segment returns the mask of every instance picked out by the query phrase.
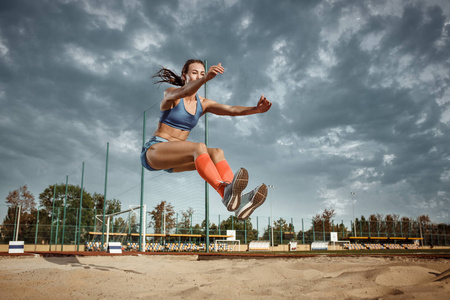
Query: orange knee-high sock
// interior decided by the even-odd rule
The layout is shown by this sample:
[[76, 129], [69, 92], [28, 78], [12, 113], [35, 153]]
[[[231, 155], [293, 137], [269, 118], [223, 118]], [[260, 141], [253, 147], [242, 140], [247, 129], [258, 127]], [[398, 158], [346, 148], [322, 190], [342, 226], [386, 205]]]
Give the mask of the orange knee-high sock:
[[231, 183], [233, 180], [234, 176], [233, 172], [228, 163], [226, 160], [223, 160], [215, 164], [216, 167], [220, 175], [225, 182]]
[[218, 171], [216, 167], [210, 157], [208, 153], [203, 153], [196, 158], [195, 162], [195, 166], [199, 175], [213, 187], [220, 195], [223, 199], [224, 189], [224, 185], [222, 184], [223, 180]]

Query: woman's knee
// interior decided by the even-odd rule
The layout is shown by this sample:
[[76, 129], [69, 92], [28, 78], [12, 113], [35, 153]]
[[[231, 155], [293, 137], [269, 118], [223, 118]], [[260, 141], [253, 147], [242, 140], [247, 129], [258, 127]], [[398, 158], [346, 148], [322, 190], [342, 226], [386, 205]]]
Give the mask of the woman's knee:
[[204, 153], [208, 153], [208, 149], [206, 145], [203, 143], [196, 143], [195, 148], [194, 150], [195, 154], [194, 156], [196, 157]]
[[219, 148], [208, 148], [208, 152], [214, 162], [217, 162], [225, 159], [223, 150]]

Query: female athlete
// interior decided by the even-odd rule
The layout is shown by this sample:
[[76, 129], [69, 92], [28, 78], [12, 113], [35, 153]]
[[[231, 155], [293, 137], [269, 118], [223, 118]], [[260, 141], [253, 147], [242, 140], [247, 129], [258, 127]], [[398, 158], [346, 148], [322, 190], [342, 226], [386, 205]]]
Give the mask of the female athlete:
[[160, 79], [155, 83], [168, 83], [179, 87], [172, 87], [165, 90], [160, 106], [160, 116], [157, 128], [153, 135], [143, 148], [141, 155], [141, 164], [150, 171], [164, 170], [168, 172], [180, 172], [197, 170], [200, 176], [212, 186], [220, 195], [223, 203], [229, 211], [235, 211], [236, 217], [241, 220], [247, 219], [257, 207], [263, 204], [267, 196], [267, 187], [264, 183], [247, 194], [241, 195], [248, 182], [248, 171], [241, 167], [234, 175], [221, 149], [209, 148], [204, 144], [187, 141], [190, 132], [196, 125], [200, 117], [206, 113], [228, 116], [241, 116], [267, 112], [272, 104], [262, 95], [255, 107], [233, 106], [218, 103], [212, 100], [200, 96], [196, 93], [205, 83], [213, 79], [219, 74], [223, 74], [225, 70], [220, 63], [210, 67], [206, 74], [205, 67], [201, 60], [188, 60], [182, 69], [181, 76], [166, 68], [161, 68], [153, 77]]

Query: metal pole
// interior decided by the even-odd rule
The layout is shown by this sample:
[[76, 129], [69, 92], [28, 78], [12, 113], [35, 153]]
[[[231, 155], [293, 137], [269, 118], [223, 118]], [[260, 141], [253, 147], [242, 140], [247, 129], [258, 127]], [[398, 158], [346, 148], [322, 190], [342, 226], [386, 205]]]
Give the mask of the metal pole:
[[[272, 205], [272, 196], [271, 199], [271, 204], [270, 208], [271, 212], [270, 222], [271, 234], [272, 250], [273, 251], [274, 242], [273, 227], [273, 222]], [[268, 188], [273, 188], [276, 186], [272, 185], [268, 185]], [[281, 224], [280, 225], [281, 227]]]
[[[85, 163], [83, 161], [82, 166], [82, 174], [81, 187], [80, 204], [78, 227], [79, 227], [78, 232], [77, 247], [77, 251], [79, 251], [79, 247], [81, 232], [81, 222], [82, 210], [83, 192], [84, 174], [84, 167]], [[101, 245], [102, 247], [104, 246], [102, 245]]]
[[322, 224], [323, 222], [322, 226], [323, 224], [323, 241], [326, 241], [325, 232], [325, 219], [322, 219]]
[[63, 251], [64, 240], [65, 230], [66, 216], [66, 212], [68, 188], [68, 175], [66, 175], [66, 183], [65, 198], [64, 205], [63, 222], [62, 240], [61, 247], [61, 251]]
[[76, 241], [77, 237], [78, 229], [77, 231], [78, 227], [78, 210], [80, 209], [76, 208], [76, 219], [75, 230], [74, 241]]
[[353, 213], [354, 230], [354, 237], [356, 237], [356, 222], [354, 208], [354, 197], [355, 193], [353, 192], [351, 192], [352, 203]]
[[257, 218], [257, 239], [259, 242], [259, 224], [258, 215]]
[[54, 211], [56, 199], [56, 182], [54, 186], [53, 197], [52, 211], [51, 220], [51, 231], [49, 243], [49, 251], [51, 251], [52, 242], [53, 232], [53, 227], [54, 215]]
[[313, 235], [313, 242], [315, 242], [315, 223], [313, 219], [312, 221]]
[[302, 217], [302, 241], [304, 245], [305, 243], [305, 238], [304, 225], [304, 221]]
[[59, 221], [60, 207], [58, 207], [57, 220], [56, 229], [55, 244], [55, 252], [57, 248], [58, 233], [59, 227]]
[[18, 207], [16, 204], [15, 209], [15, 214], [14, 223], [13, 238], [14, 241], [17, 241], [16, 237], [17, 225], [17, 219], [18, 211]]
[[104, 242], [105, 226], [106, 202], [107, 196], [107, 185], [108, 167], [109, 149], [109, 142], [107, 142], [106, 159], [105, 175], [104, 194], [103, 213], [102, 230], [101, 243], [103, 246]]
[[[144, 168], [145, 167], [141, 166], [141, 185], [140, 206], [140, 217], [139, 238], [139, 251], [144, 252], [145, 250], [142, 244], [143, 243], [142, 234], [142, 227], [146, 225], [144, 223], [143, 225], [144, 215], [143, 207], [144, 199]], [[146, 126], [146, 111], [144, 111], [143, 116], [143, 144], [142, 142], [143, 148], [145, 144]]]
[[283, 243], [283, 239], [282, 234], [283, 236], [282, 232], [283, 234], [282, 230], [282, 226], [281, 217], [280, 219], [280, 242], [281, 246]]
[[[207, 182], [205, 180], [205, 231], [206, 239], [205, 243], [206, 247], [206, 252], [209, 252], [209, 186]], [[205, 144], [207, 148], [208, 146], [208, 141], [209, 143], [208, 134], [208, 114], [205, 114]], [[207, 85], [205, 82], [204, 87], [205, 98], [207, 98]], [[207, 65], [207, 61], [206, 59], [204, 63], [205, 65], [205, 70], [206, 72], [208, 67]]]
[[244, 220], [244, 230], [245, 236], [244, 243], [247, 244], [247, 220]]
[[18, 241], [18, 234], [20, 229], [20, 225], [21, 209], [21, 205], [19, 205], [18, 210], [17, 224], [16, 231], [15, 241]]
[[35, 250], [36, 252], [37, 242], [38, 233], [39, 221], [39, 208], [38, 206], [37, 213], [36, 227], [35, 236]]

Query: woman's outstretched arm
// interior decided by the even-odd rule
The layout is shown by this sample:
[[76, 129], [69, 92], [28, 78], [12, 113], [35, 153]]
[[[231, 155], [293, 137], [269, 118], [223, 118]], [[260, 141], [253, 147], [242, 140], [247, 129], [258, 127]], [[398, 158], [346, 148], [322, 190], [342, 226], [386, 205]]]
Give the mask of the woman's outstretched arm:
[[269, 102], [263, 94], [255, 107], [236, 106], [232, 106], [218, 103], [210, 99], [206, 99], [204, 103], [204, 112], [207, 112], [218, 115], [235, 116], [241, 116], [262, 113], [268, 112], [272, 104], [270, 101]]

